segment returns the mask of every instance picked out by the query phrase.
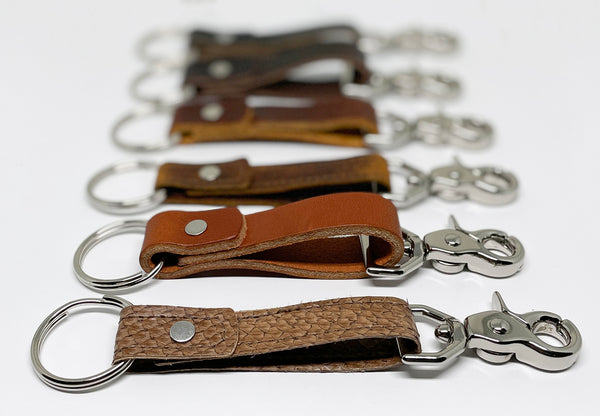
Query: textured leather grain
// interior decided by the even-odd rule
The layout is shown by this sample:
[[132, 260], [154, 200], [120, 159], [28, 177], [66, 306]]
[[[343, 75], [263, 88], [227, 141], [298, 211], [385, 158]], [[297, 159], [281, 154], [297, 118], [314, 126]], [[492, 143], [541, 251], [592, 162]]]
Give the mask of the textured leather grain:
[[[161, 261], [165, 264], [156, 278], [174, 278], [189, 277], [208, 272], [242, 270], [265, 274], [281, 274], [298, 277], [329, 279], [346, 279], [367, 277], [358, 235], [366, 235], [371, 237], [370, 251], [375, 263], [382, 266], [392, 266], [399, 262], [404, 252], [404, 246], [395, 206], [388, 200], [376, 194], [355, 192], [326, 195], [303, 200], [268, 210], [244, 216], [235, 208], [229, 208], [196, 212], [168, 211], [156, 215], [148, 221], [139, 262], [145, 271], [150, 271]], [[193, 220], [205, 220], [208, 225], [206, 231], [199, 235], [187, 235], [184, 227]]]
[[[160, 166], [155, 188], [167, 190], [166, 203], [185, 203], [227, 205], [245, 205], [252, 204], [276, 206], [315, 196], [338, 192], [358, 191], [373, 192], [390, 192], [390, 179], [386, 160], [379, 155], [371, 154], [353, 158], [331, 161], [253, 167], [244, 159], [224, 163], [201, 165], [166, 163]], [[220, 174], [215, 178], [204, 179], [199, 173], [208, 167], [218, 167]]]
[[[130, 359], [135, 360], [129, 371], [136, 372], [163, 372], [201, 370], [292, 371], [360, 371], [381, 370], [401, 365], [398, 342], [405, 352], [420, 353], [419, 337], [412, 313], [405, 300], [389, 297], [356, 297], [320, 301], [278, 308], [236, 312], [228, 308], [209, 309], [163, 306], [129, 306], [122, 310], [115, 346], [114, 364]], [[168, 333], [172, 325], [182, 319], [194, 324], [195, 334], [190, 341], [182, 343], [173, 341]]]
[[190, 36], [190, 48], [200, 60], [205, 60], [228, 57], [253, 57], [270, 55], [284, 50], [324, 43], [341, 43], [356, 44], [359, 38], [358, 31], [349, 25], [328, 25], [313, 28], [271, 35], [257, 35], [250, 33], [241, 33], [224, 35], [219, 33], [197, 30], [193, 31]]
[[[245, 96], [230, 97], [198, 96], [178, 107], [175, 112], [170, 132], [181, 134], [181, 142], [185, 144], [202, 142], [223, 141], [257, 140], [295, 141], [358, 147], [364, 147], [363, 135], [370, 133], [377, 133], [377, 119], [373, 106], [368, 102], [339, 95], [323, 95], [311, 97], [303, 97], [296, 106], [252, 106], [248, 104], [249, 98]], [[206, 109], [219, 107], [221, 113], [219, 117], [213, 120], [207, 120], [202, 117]]]
[[[265, 56], [223, 58], [194, 62], [187, 67], [183, 84], [194, 87], [199, 94], [228, 95], [245, 93], [254, 89], [278, 83], [289, 79], [290, 71], [310, 63], [328, 60], [338, 60], [342, 61], [352, 68], [353, 72], [350, 81], [357, 83], [366, 83], [369, 79], [371, 74], [366, 66], [363, 54], [355, 45], [340, 43], [317, 44], [284, 50]], [[227, 65], [227, 73], [215, 74], [214, 67]], [[340, 81], [343, 76], [339, 76], [335, 81]]]

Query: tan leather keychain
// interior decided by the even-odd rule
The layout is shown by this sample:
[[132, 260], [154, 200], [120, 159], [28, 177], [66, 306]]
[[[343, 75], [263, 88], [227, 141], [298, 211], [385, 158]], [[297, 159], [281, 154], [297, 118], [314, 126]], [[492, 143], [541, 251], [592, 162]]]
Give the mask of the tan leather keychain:
[[[67, 392], [83, 392], [96, 389], [114, 380], [125, 372], [160, 373], [192, 371], [364, 372], [396, 369], [402, 365], [441, 368], [451, 362], [469, 348], [474, 348], [482, 359], [495, 363], [505, 363], [513, 357], [522, 362], [545, 371], [558, 371], [568, 369], [577, 359], [582, 343], [578, 329], [574, 324], [551, 312], [537, 311], [520, 314], [509, 311], [497, 291], [493, 298], [494, 309], [469, 316], [462, 322], [451, 316], [425, 305], [411, 305], [400, 299], [389, 297], [357, 297], [326, 300], [278, 308], [234, 312], [231, 308], [206, 308], [148, 305], [134, 306], [119, 297], [105, 297], [101, 299], [82, 299], [65, 304], [52, 313], [38, 328], [31, 344], [31, 357], [36, 374], [49, 386]], [[45, 339], [55, 326], [72, 310], [80, 307], [121, 309], [112, 366], [103, 372], [87, 377], [72, 379], [56, 376], [44, 367], [40, 359], [40, 353]], [[422, 352], [414, 318], [415, 314], [437, 325], [435, 333], [445, 346], [438, 352]], [[547, 343], [539, 334], [556, 338], [560, 346]]]
[[[87, 187], [88, 197], [93, 206], [104, 212], [115, 214], [129, 214], [147, 211], [165, 203], [201, 204], [235, 206], [240, 205], [267, 205], [276, 206], [323, 194], [354, 191], [379, 193], [389, 199], [399, 208], [407, 208], [431, 195], [454, 201], [466, 199], [489, 205], [507, 204], [516, 198], [518, 182], [513, 174], [502, 169], [488, 166], [470, 168], [463, 165], [457, 160], [446, 166], [438, 167], [428, 174], [404, 162], [388, 161], [376, 153], [347, 159], [264, 166], [252, 166], [244, 159], [221, 163], [199, 164], [166, 163], [159, 165], [152, 162], [136, 161], [119, 162], [100, 171], [91, 178]], [[129, 172], [148, 169], [157, 171], [154, 191], [149, 194], [120, 201], [102, 198], [96, 190], [106, 178]], [[392, 190], [390, 175], [397, 175], [406, 185], [399, 190]]]
[[[423, 239], [409, 231], [400, 229], [396, 208], [392, 202], [376, 194], [353, 192], [319, 196], [284, 205], [270, 210], [244, 215], [236, 207], [196, 212], [170, 211], [157, 214], [148, 221], [122, 221], [103, 227], [88, 237], [77, 249], [73, 262], [76, 274], [82, 283], [91, 289], [103, 292], [129, 288], [152, 278], [171, 279], [229, 272], [288, 276], [321, 279], [350, 279], [370, 277], [384, 279], [403, 279], [427, 262], [443, 273], [456, 273], [465, 269], [491, 277], [507, 277], [516, 273], [523, 266], [524, 250], [518, 239], [498, 230], [464, 231], [452, 217], [451, 228], [428, 233]], [[139, 259], [143, 272], [112, 280], [94, 278], [83, 270], [83, 260], [95, 245], [115, 235], [142, 232], [145, 236]]]

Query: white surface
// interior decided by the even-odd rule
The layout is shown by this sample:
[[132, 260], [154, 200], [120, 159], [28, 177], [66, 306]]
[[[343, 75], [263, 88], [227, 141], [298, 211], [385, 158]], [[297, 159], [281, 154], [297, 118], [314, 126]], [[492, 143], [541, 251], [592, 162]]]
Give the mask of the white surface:
[[[140, 412], [182, 414], [201, 413], [300, 414], [406, 412], [457, 414], [507, 414], [514, 410], [589, 413], [600, 369], [595, 350], [600, 340], [595, 328], [598, 276], [594, 247], [598, 233], [598, 100], [600, 64], [598, 53], [600, 6], [594, 1], [567, 2], [323, 1], [189, 1], [82, 2], [2, 1], [0, 12], [0, 116], [4, 147], [0, 153], [4, 200], [0, 222], [3, 270], [2, 341], [3, 372], [0, 393], [5, 411], [96, 414]], [[492, 120], [497, 130], [495, 145], [486, 151], [470, 152], [414, 144], [387, 154], [406, 158], [421, 168], [434, 168], [458, 153], [468, 165], [498, 164], [514, 170], [522, 181], [520, 199], [509, 207], [491, 208], [465, 202], [452, 204], [433, 199], [400, 214], [401, 223], [419, 235], [443, 227], [452, 212], [466, 229], [499, 228], [518, 236], [527, 248], [526, 268], [514, 278], [495, 280], [468, 273], [447, 276], [426, 268], [401, 285], [386, 287], [363, 281], [338, 282], [264, 278], [209, 278], [155, 283], [125, 297], [132, 302], [249, 309], [353, 295], [391, 295], [432, 306], [460, 318], [489, 308], [493, 290], [500, 290], [514, 311], [549, 310], [573, 320], [583, 333], [584, 345], [580, 359], [572, 369], [558, 374], [545, 373], [515, 362], [494, 367], [469, 354], [444, 372], [426, 376], [403, 371], [365, 374], [291, 374], [241, 373], [158, 375], [126, 375], [118, 382], [92, 394], [68, 395], [48, 388], [35, 377], [29, 361], [29, 342], [39, 322], [56, 307], [75, 298], [97, 296], [78, 283], [71, 270], [71, 257], [80, 241], [94, 230], [116, 218], [94, 211], [84, 199], [84, 184], [95, 171], [116, 160], [132, 158], [109, 143], [108, 129], [117, 116], [134, 105], [125, 91], [128, 80], [144, 66], [133, 56], [133, 45], [140, 35], [155, 27], [190, 25], [226, 30], [244, 28], [265, 32], [334, 21], [351, 21], [366, 29], [388, 31], [415, 25], [452, 29], [461, 36], [462, 52], [454, 58], [419, 58], [418, 62], [425, 69], [443, 69], [460, 77], [466, 88], [461, 101], [447, 106], [449, 112], [478, 114]], [[50, 368], [68, 376], [102, 369], [110, 359], [116, 316], [82, 314], [50, 338], [43, 358]], [[246, 156], [255, 164], [341, 158], [361, 154], [361, 150], [294, 144], [253, 143], [191, 146], [143, 157], [155, 160], [210, 162]], [[129, 253], [113, 251], [107, 265], [90, 258], [90, 266], [113, 271], [134, 271], [137, 240]], [[431, 106], [406, 102], [395, 104], [412, 115]], [[411, 58], [392, 58], [393, 64], [408, 66], [418, 63]]]

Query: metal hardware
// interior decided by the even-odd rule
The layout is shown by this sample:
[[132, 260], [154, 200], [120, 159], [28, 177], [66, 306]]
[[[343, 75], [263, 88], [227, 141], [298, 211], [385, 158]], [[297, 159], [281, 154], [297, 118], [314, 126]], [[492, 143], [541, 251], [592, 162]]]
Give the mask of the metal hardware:
[[464, 117], [451, 117], [441, 114], [420, 117], [411, 122], [397, 115], [389, 113], [383, 113], [378, 117], [383, 133], [365, 135], [364, 140], [368, 146], [377, 149], [385, 150], [399, 147], [413, 141], [422, 141], [431, 145], [447, 144], [468, 149], [481, 149], [490, 145], [493, 134], [493, 129], [489, 123], [472, 118]]
[[220, 119], [224, 113], [224, 109], [222, 105], [218, 103], [210, 103], [201, 108], [200, 114], [203, 120], [208, 121], [216, 121]]
[[119, 310], [132, 305], [127, 301], [118, 297], [110, 297], [106, 296], [100, 299], [88, 298], [70, 302], [60, 307], [50, 314], [39, 326], [32, 340], [30, 351], [31, 358], [34, 370], [38, 377], [46, 384], [56, 389], [67, 392], [84, 392], [93, 390], [113, 381], [124, 373], [133, 364], [133, 360], [129, 359], [114, 365], [106, 370], [88, 377], [76, 378], [68, 378], [57, 376], [46, 369], [41, 362], [40, 358], [40, 354], [44, 341], [52, 330], [62, 321], [67, 318], [71, 310], [78, 308], [85, 307], [96, 309], [100, 307]]
[[147, 195], [122, 201], [112, 200], [106, 200], [99, 197], [95, 192], [96, 187], [105, 179], [114, 175], [140, 170], [158, 170], [158, 164], [151, 162], [133, 160], [116, 163], [100, 171], [91, 178], [86, 188], [87, 195], [92, 205], [101, 211], [111, 214], [129, 214], [142, 212], [150, 210], [158, 206], [166, 199], [167, 195], [166, 189], [158, 189]]
[[399, 208], [407, 208], [419, 202], [429, 196], [434, 195], [449, 201], [470, 200], [489, 205], [500, 205], [512, 202], [517, 197], [518, 181], [513, 174], [502, 169], [494, 167], [485, 167], [469, 168], [465, 166], [455, 157], [452, 164], [434, 169], [428, 174], [402, 161], [388, 161], [388, 170], [393, 174], [398, 174], [406, 179], [406, 185], [403, 192], [382, 193], [381, 195], [390, 200]]
[[184, 343], [190, 341], [194, 337], [195, 333], [195, 327], [193, 323], [188, 321], [177, 321], [171, 326], [170, 331], [170, 336], [173, 341], [180, 343]]
[[188, 223], [185, 227], [185, 233], [191, 236], [196, 236], [200, 235], [205, 232], [208, 226], [207, 222], [203, 220], [199, 219], [197, 220], [193, 220]]
[[153, 67], [140, 73], [133, 77], [129, 85], [129, 92], [132, 97], [137, 100], [154, 105], [165, 107], [173, 106], [189, 100], [196, 95], [196, 87], [189, 85], [185, 85], [176, 90], [153, 92], [144, 92], [144, 86], [152, 79], [163, 77], [178, 77], [181, 73], [181, 68], [177, 66], [167, 66], [163, 67]]
[[[439, 323], [435, 331], [439, 338], [449, 344], [438, 353], [403, 354], [400, 349], [403, 363], [409, 365], [426, 365], [438, 367], [445, 365], [458, 356], [468, 348], [474, 348], [480, 358], [493, 363], [504, 363], [514, 357], [521, 362], [546, 371], [563, 371], [575, 363], [582, 345], [581, 336], [576, 326], [570, 320], [564, 320], [556, 314], [550, 312], [536, 311], [523, 314], [517, 314], [509, 310], [498, 291], [493, 293], [492, 301], [494, 310], [478, 313], [467, 317], [463, 324], [454, 318], [424, 305], [409, 305], [416, 316], [424, 316], [434, 323]], [[549, 335], [560, 342], [562, 346], [553, 346], [540, 339], [539, 334]]]
[[207, 70], [209, 75], [214, 78], [221, 80], [226, 78], [230, 76], [234, 70], [233, 65], [230, 61], [223, 59], [219, 59], [214, 61], [209, 64]]
[[198, 175], [201, 179], [212, 182], [217, 179], [221, 174], [221, 168], [217, 165], [207, 165], [198, 170]]
[[165, 106], [152, 106], [150, 107], [137, 109], [125, 115], [117, 120], [111, 131], [111, 139], [117, 146], [127, 151], [140, 152], [144, 152], [161, 150], [169, 148], [177, 144], [181, 141], [181, 133], [166, 134], [163, 138], [145, 141], [149, 144], [133, 144], [129, 143], [123, 138], [122, 133], [123, 128], [134, 121], [145, 118], [158, 115], [168, 115], [173, 113], [173, 107]]
[[373, 265], [369, 255], [364, 255], [368, 249], [368, 243], [361, 237], [360, 242], [363, 249], [363, 258], [366, 265], [366, 272], [370, 277], [382, 279], [403, 279], [419, 268], [426, 262], [430, 262], [435, 269], [441, 272], [451, 274], [457, 273], [466, 269], [485, 276], [499, 278], [512, 276], [522, 268], [525, 254], [524, 248], [518, 239], [501, 231], [488, 229], [469, 232], [460, 227], [452, 215], [450, 219], [450, 228], [437, 231], [427, 234], [422, 240], [414, 234], [404, 230], [406, 260], [393, 267], [382, 267]]
[[460, 93], [460, 82], [456, 79], [449, 76], [437, 73], [425, 73], [415, 70], [410, 71], [404, 71], [389, 75], [380, 73], [373, 73], [370, 78], [368, 84], [358, 84], [351, 82], [342, 84], [342, 90], [345, 95], [371, 100], [386, 94], [396, 94], [407, 97], [423, 97], [433, 99], [445, 100], [457, 98]]
[[104, 293], [109, 293], [118, 291], [122, 291], [141, 284], [146, 281], [153, 278], [159, 273], [163, 266], [163, 261], [160, 262], [148, 273], [141, 271], [135, 274], [115, 279], [98, 279], [86, 273], [83, 269], [83, 262], [90, 250], [100, 243], [114, 236], [129, 233], [145, 233], [146, 221], [133, 220], [115, 222], [99, 229], [84, 240], [76, 250], [73, 260], [73, 267], [76, 275], [82, 284], [92, 290]]

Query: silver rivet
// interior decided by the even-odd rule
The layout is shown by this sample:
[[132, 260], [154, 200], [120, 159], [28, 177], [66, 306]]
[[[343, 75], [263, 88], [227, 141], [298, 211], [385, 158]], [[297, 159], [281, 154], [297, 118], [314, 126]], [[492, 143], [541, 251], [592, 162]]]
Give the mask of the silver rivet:
[[499, 318], [496, 318], [489, 321], [489, 326], [492, 330], [494, 332], [498, 334], [504, 334], [508, 332], [510, 330], [510, 326], [508, 322], [504, 320]]
[[231, 62], [226, 60], [220, 59], [221, 60], [216, 60], [209, 64], [207, 69], [210, 76], [217, 79], [223, 79], [228, 77], [233, 71], [233, 66]]
[[460, 179], [461, 175], [460, 171], [454, 170], [449, 173], [449, 177], [456, 180]]
[[208, 121], [216, 121], [220, 119], [224, 113], [224, 109], [222, 105], [218, 103], [210, 103], [202, 107], [200, 111], [200, 115], [203, 120]]
[[452, 247], [454, 247], [459, 246], [462, 242], [462, 241], [459, 235], [452, 233], [445, 235], [445, 240], [448, 245]]
[[219, 177], [221, 173], [221, 169], [216, 165], [207, 165], [198, 170], [198, 174], [201, 179], [208, 181], [213, 181]]
[[195, 333], [195, 328], [193, 323], [188, 321], [177, 321], [171, 326], [170, 331], [170, 336], [172, 340], [176, 342], [183, 343], [190, 341], [194, 337]]
[[203, 220], [193, 220], [188, 223], [185, 227], [185, 232], [189, 235], [196, 236], [202, 234], [207, 228], [207, 222]]
[[215, 39], [217, 43], [225, 45], [231, 44], [235, 42], [236, 38], [236, 36], [232, 34], [224, 33], [219, 33], [221, 34], [216, 34]]

